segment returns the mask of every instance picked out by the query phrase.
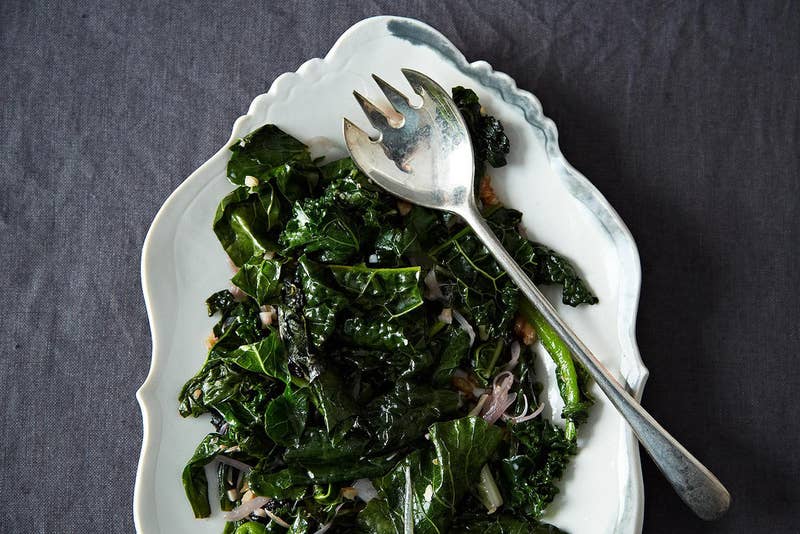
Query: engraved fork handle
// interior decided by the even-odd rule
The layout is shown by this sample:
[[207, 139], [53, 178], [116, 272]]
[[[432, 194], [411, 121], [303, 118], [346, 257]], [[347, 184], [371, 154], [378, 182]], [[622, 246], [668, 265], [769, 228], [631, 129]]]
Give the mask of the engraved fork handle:
[[578, 362], [582, 364], [608, 398], [625, 419], [642, 445], [685, 503], [702, 519], [713, 520], [724, 514], [730, 503], [730, 494], [717, 478], [662, 427], [655, 420], [623, 387], [591, 352], [557, 313], [555, 309], [506, 250], [481, 215], [472, 200], [467, 207], [459, 212], [494, 257], [528, 299], [566, 344]]

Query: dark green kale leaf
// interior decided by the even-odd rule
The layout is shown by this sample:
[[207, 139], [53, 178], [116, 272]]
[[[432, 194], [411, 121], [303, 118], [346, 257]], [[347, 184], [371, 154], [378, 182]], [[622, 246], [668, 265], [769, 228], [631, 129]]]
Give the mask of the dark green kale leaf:
[[337, 316], [340, 310], [347, 305], [348, 301], [341, 293], [331, 287], [326, 279], [326, 273], [320, 266], [309, 260], [305, 255], [298, 260], [298, 275], [305, 300], [303, 311], [308, 329], [310, 340], [313, 346], [320, 349], [335, 329]]
[[352, 429], [338, 432], [332, 435], [325, 429], [318, 427], [310, 427], [297, 446], [286, 450], [284, 454], [284, 460], [287, 464], [310, 468], [328, 465], [342, 465], [356, 462], [367, 455], [371, 446], [369, 437], [365, 433]]
[[211, 295], [206, 301], [209, 316], [213, 316], [215, 313], [228, 314], [236, 304], [233, 294], [228, 290], [221, 290]]
[[431, 349], [436, 356], [438, 363], [433, 375], [433, 383], [440, 387], [447, 385], [450, 381], [455, 370], [459, 368], [469, 355], [470, 351], [470, 338], [466, 331], [456, 325], [448, 325], [431, 340]]
[[352, 344], [363, 348], [388, 351], [408, 352], [413, 350], [413, 343], [406, 335], [402, 324], [389, 318], [362, 316], [358, 315], [347, 318], [343, 323], [341, 333], [345, 340]]
[[[314, 167], [306, 146], [274, 125], [267, 124], [249, 134], [235, 143], [229, 148], [232, 154], [227, 166], [227, 174], [230, 181], [234, 184], [240, 186], [244, 185], [246, 176], [252, 176], [261, 180], [265, 174], [297, 164]], [[315, 167], [314, 174], [318, 174]]]
[[280, 336], [284, 342], [287, 350], [289, 363], [296, 368], [305, 380], [313, 380], [321, 372], [321, 366], [311, 340], [310, 325], [306, 318], [304, 309], [306, 305], [305, 296], [299, 280], [292, 278], [286, 278], [283, 283], [281, 301], [278, 305], [278, 325]]
[[498, 514], [487, 516], [485, 512], [471, 513], [467, 510], [459, 516], [451, 531], [466, 534], [565, 534], [560, 529], [551, 525], [523, 519], [507, 514]]
[[210, 357], [221, 357], [243, 345], [254, 343], [262, 339], [266, 334], [261, 325], [258, 313], [258, 307], [251, 301], [244, 301], [237, 304], [226, 312], [214, 327], [213, 332], [215, 338], [210, 353]]
[[374, 243], [386, 221], [386, 216], [394, 211], [393, 203], [388, 195], [378, 192], [368, 181], [365, 176], [356, 170], [350, 170], [346, 172], [339, 170], [329, 181], [330, 175], [323, 180], [323, 190], [321, 196], [294, 203], [293, 212], [279, 241], [285, 247], [284, 254], [301, 248], [305, 253], [322, 262], [343, 264], [356, 257], [364, 261], [364, 251], [371, 252], [375, 247]]
[[322, 417], [328, 432], [332, 432], [340, 423], [354, 418], [357, 414], [358, 410], [351, 394], [346, 390], [344, 380], [332, 366], [328, 366], [310, 383], [313, 394], [312, 400], [317, 410]]
[[284, 248], [284, 254], [301, 248], [305, 254], [312, 254], [324, 262], [345, 263], [360, 251], [360, 239], [357, 222], [350, 217], [345, 210], [320, 198], [312, 198], [295, 203], [292, 215], [280, 237], [280, 243]]
[[368, 405], [363, 424], [368, 431], [374, 436], [380, 450], [388, 450], [394, 448], [400, 448], [419, 438], [432, 423], [450, 418], [458, 413], [460, 406], [460, 399], [458, 393], [450, 389], [435, 388], [425, 385], [401, 381], [389, 392], [377, 398]]
[[452, 89], [452, 96], [468, 127], [474, 150], [476, 177], [480, 179], [484, 174], [486, 162], [493, 167], [500, 167], [506, 165], [506, 156], [510, 149], [510, 144], [502, 125], [495, 117], [482, 114], [480, 102], [474, 91], [459, 86]]
[[251, 297], [260, 305], [272, 302], [280, 295], [282, 266], [286, 260], [261, 258], [255, 257], [247, 261], [230, 281]]
[[575, 441], [566, 436], [565, 432], [545, 419], [538, 418], [531, 421], [510, 426], [513, 439], [507, 455], [499, 462], [500, 486], [503, 490], [505, 506], [516, 514], [537, 520], [558, 492], [557, 482], [562, 476], [571, 458], [577, 451]]
[[536, 284], [557, 284], [563, 287], [562, 302], [572, 306], [584, 303], [589, 304], [596, 304], [598, 300], [578, 275], [575, 269], [568, 260], [551, 249], [541, 244], [529, 241], [520, 235], [518, 228], [522, 218], [522, 213], [516, 210], [502, 207], [495, 209], [488, 218], [489, 223], [495, 233], [501, 240], [504, 246], [515, 258]]
[[285, 215], [280, 200], [270, 184], [263, 184], [253, 191], [245, 187], [239, 187], [225, 197], [218, 206], [213, 223], [214, 232], [230, 258], [237, 266], [241, 266], [253, 256], [258, 256], [277, 250], [275, 230], [282, 226]]
[[407, 456], [393, 470], [383, 477], [373, 481], [380, 496], [370, 502], [357, 518], [362, 527], [375, 534], [391, 534], [412, 531], [416, 534], [437, 533], [447, 531], [456, 513], [458, 504], [478, 479], [480, 470], [491, 456], [502, 439], [503, 431], [479, 418], [469, 417], [435, 424], [430, 427], [429, 432], [432, 448], [418, 449]]
[[291, 375], [288, 368], [286, 351], [277, 331], [273, 331], [268, 337], [252, 344], [243, 345], [227, 354], [228, 360], [245, 369], [283, 382], [287, 384], [291, 383]]
[[590, 291], [568, 260], [551, 249], [541, 244], [534, 244], [534, 252], [538, 260], [536, 270], [533, 275], [534, 281], [539, 284], [559, 284], [563, 286], [563, 294], [562, 301], [571, 306], [576, 306], [583, 303], [594, 304], [598, 302], [598, 298]]
[[210, 516], [210, 506], [208, 496], [208, 481], [205, 471], [205, 466], [219, 453], [219, 435], [212, 433], [206, 436], [196, 449], [193, 455], [184, 468], [182, 474], [182, 481], [186, 495], [192, 507], [193, 512], [196, 518], [204, 518]]
[[293, 447], [297, 446], [305, 429], [308, 415], [308, 392], [306, 388], [300, 388], [294, 391], [287, 385], [283, 394], [271, 400], [265, 409], [265, 430], [267, 435], [276, 443], [285, 447]]
[[497, 263], [483, 244], [471, 230], [465, 229], [456, 233], [449, 240], [432, 250], [431, 254], [439, 261], [442, 268], [437, 276], [439, 281], [449, 288], [446, 294], [453, 306], [459, 311], [473, 324], [480, 339], [484, 340], [507, 335], [517, 310], [519, 298], [519, 290]]
[[353, 266], [336, 265], [329, 267], [339, 286], [351, 295], [352, 302], [361, 309], [382, 308], [388, 312], [392, 318], [401, 316], [422, 305], [423, 301], [419, 287], [420, 267], [390, 268], [368, 268], [362, 264]]

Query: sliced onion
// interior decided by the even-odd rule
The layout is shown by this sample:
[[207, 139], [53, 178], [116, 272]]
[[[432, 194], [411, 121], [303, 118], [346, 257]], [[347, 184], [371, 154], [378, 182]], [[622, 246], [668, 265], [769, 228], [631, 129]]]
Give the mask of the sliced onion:
[[475, 416], [479, 415], [489, 396], [489, 395], [485, 394], [480, 396], [476, 405], [468, 414], [470, 416]]
[[475, 387], [472, 391], [472, 395], [476, 398], [478, 398], [487, 393], [487, 391], [485, 388]]
[[223, 517], [228, 521], [237, 521], [246, 517], [247, 517], [255, 511], [268, 503], [271, 499], [267, 497], [258, 496], [246, 502], [243, 502], [240, 506], [233, 510], [224, 514]]
[[473, 328], [469, 323], [457, 310], [453, 309], [452, 313], [454, 318], [456, 319], [462, 329], [469, 335], [470, 341], [470, 346], [473, 345], [476, 338], [475, 332]]
[[372, 483], [370, 479], [363, 478], [355, 481], [352, 486], [357, 492], [358, 497], [365, 502], [369, 502], [378, 496], [378, 492]]
[[513, 371], [518, 364], [521, 352], [521, 347], [518, 341], [514, 341], [511, 345], [511, 358], [509, 362], [501, 368], [503, 372], [504, 371]]
[[237, 469], [243, 472], [249, 472], [252, 468], [251, 466], [245, 463], [226, 456], [221, 455], [217, 455], [215, 459], [221, 463], [228, 465]]
[[323, 534], [329, 530], [332, 526], [336, 516], [345, 503], [340, 503], [342, 504], [338, 505], [334, 512], [334, 518], [329, 522], [325, 524], [319, 529], [312, 534]]
[[[523, 399], [525, 402], [524, 407], [522, 411], [519, 415], [515, 416], [510, 416], [505, 413], [502, 417], [504, 421], [509, 421], [515, 423], [520, 423], [528, 421], [536, 417], [541, 414], [544, 408], [544, 403], [541, 403], [535, 411], [529, 414], [527, 413], [529, 406], [527, 396], [523, 394]], [[536, 400], [534, 397], [534, 403]]]
[[444, 296], [441, 290], [441, 286], [437, 281], [435, 269], [432, 268], [426, 275], [423, 280], [426, 286], [427, 290], [425, 296], [429, 300], [437, 300], [444, 299]]
[[517, 396], [516, 392], [509, 394], [510, 389], [514, 383], [514, 377], [512, 373], [508, 371], [500, 372], [494, 379], [492, 390], [488, 404], [482, 409], [482, 416], [487, 422], [492, 423], [496, 422], [515, 401]]
[[523, 408], [521, 412], [518, 416], [510, 416], [507, 414], [502, 414], [502, 418], [505, 422], [516, 417], [522, 417], [526, 415], [529, 407], [528, 397], [523, 393], [522, 398], [524, 402]]
[[543, 402], [535, 411], [530, 414], [524, 416], [516, 417], [509, 419], [515, 423], [521, 423], [535, 418], [543, 412], [544, 406]]
[[231, 285], [229, 290], [233, 297], [236, 302], [242, 302], [247, 299], [247, 295], [242, 289], [235, 285]]
[[279, 525], [283, 527], [288, 529], [291, 528], [291, 525], [281, 518], [272, 512], [268, 510], [264, 510], [267, 516], [273, 521]]
[[509, 389], [511, 384], [513, 384], [514, 378], [513, 374], [509, 371], [502, 371], [495, 376], [493, 380], [493, 389], [499, 388], [502, 384], [504, 379], [509, 378], [511, 382], [510, 381]]

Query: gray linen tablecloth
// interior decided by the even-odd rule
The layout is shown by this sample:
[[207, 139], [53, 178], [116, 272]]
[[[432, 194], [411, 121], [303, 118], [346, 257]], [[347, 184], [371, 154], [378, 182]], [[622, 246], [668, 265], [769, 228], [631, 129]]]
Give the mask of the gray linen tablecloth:
[[729, 486], [735, 502], [728, 516], [710, 525], [692, 517], [647, 458], [643, 463], [646, 492], [645, 533], [797, 532], [800, 503], [797, 398], [799, 387], [800, 277], [798, 273], [800, 198], [800, 5], [796, 2], [393, 2], [321, 3], [44, 2], [0, 1], [0, 177], [3, 187], [0, 196], [0, 407], [4, 423], [0, 438], [0, 532], [131, 532], [131, 497], [141, 438], [141, 420], [134, 394], [150, 366], [150, 340], [139, 280], [140, 251], [149, 223], [168, 194], [227, 139], [233, 122], [278, 75], [326, 52], [338, 36], [358, 19], [381, 13], [418, 17], [443, 31], [471, 60], [484, 59], [536, 94], [559, 128], [563, 153], [600, 189], [626, 221], [638, 243], [643, 265], [643, 287], [638, 327], [641, 350], [651, 374], [643, 403]]

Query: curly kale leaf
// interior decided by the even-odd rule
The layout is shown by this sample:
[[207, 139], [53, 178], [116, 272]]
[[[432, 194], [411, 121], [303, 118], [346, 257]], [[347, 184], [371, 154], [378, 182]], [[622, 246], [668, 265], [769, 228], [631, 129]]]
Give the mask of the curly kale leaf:
[[300, 250], [324, 263], [345, 263], [355, 258], [365, 260], [363, 252], [374, 249], [374, 243], [385, 222], [385, 215], [393, 210], [387, 196], [371, 188], [362, 173], [354, 172], [337, 172], [331, 180], [324, 182], [321, 196], [300, 201], [294, 203], [292, 215], [278, 241], [284, 248], [284, 253]]
[[488, 220], [493, 230], [503, 243], [505, 248], [511, 253], [536, 284], [554, 284], [563, 286], [562, 299], [563, 303], [573, 306], [584, 303], [589, 304], [594, 304], [598, 302], [597, 298], [589, 289], [568, 260], [553, 250], [541, 244], [527, 240], [520, 234], [518, 229], [522, 218], [522, 213], [516, 210], [503, 207], [495, 209], [489, 216]]
[[505, 506], [517, 514], [537, 520], [558, 492], [557, 483], [562, 476], [571, 458], [577, 451], [575, 441], [566, 436], [565, 432], [545, 419], [538, 418], [531, 421], [511, 426], [512, 442], [507, 455], [499, 461], [500, 485], [503, 489]]
[[466, 534], [565, 534], [559, 529], [551, 525], [532, 520], [520, 518], [509, 514], [499, 514], [488, 516], [482, 511], [475, 513], [468, 510], [458, 518], [451, 531]]
[[223, 290], [216, 292], [206, 299], [206, 303], [209, 316], [213, 316], [216, 313], [226, 314], [230, 312], [236, 304], [233, 294], [228, 290]]
[[483, 177], [486, 162], [493, 167], [500, 167], [506, 165], [506, 156], [510, 149], [510, 144], [502, 125], [495, 117], [483, 114], [479, 100], [474, 91], [459, 86], [452, 89], [452, 96], [468, 127], [473, 144], [476, 172], [478, 178]]
[[377, 306], [389, 313], [391, 317], [399, 317], [422, 305], [423, 301], [419, 286], [420, 280], [420, 267], [390, 268], [370, 268], [363, 265], [350, 266], [336, 265], [329, 268], [340, 287], [349, 294], [354, 305], [369, 308]]

